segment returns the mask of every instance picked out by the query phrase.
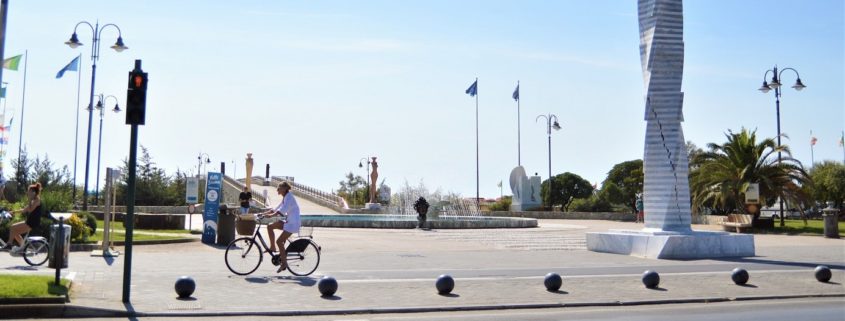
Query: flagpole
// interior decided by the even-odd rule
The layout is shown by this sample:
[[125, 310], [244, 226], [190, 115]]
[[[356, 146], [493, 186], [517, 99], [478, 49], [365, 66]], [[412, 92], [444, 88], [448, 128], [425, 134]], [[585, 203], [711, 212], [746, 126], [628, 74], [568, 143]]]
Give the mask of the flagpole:
[[840, 142], [841, 142], [841, 146], [843, 149], [843, 164], [845, 164], [845, 131], [842, 131], [842, 134]]
[[79, 117], [79, 111], [81, 95], [81, 75], [82, 65], [81, 52], [77, 58], [78, 65], [77, 71], [78, 77], [77, 100], [77, 105], [75, 111], [76, 127], [75, 131], [74, 146], [74, 165], [72, 196], [72, 201], [75, 206], [76, 198], [76, 193], [77, 185], [76, 187], [77, 168], [78, 146]]
[[476, 175], [476, 181], [477, 185], [476, 192], [476, 203], [477, 207], [480, 206], [480, 202], [479, 198], [480, 194], [480, 182], [479, 159], [479, 146], [478, 113], [478, 94], [477, 83], [478, 79], [477, 76], [475, 81], [476, 87], [476, 92], [475, 96], [476, 100]]
[[517, 101], [518, 109], [517, 107], [518, 114], [517, 112], [518, 118], [518, 166], [521, 166], [521, 130], [520, 125], [521, 127], [520, 114], [520, 103], [521, 97], [519, 97], [519, 92], [520, 84], [519, 86], [519, 81], [518, 79], [517, 92]]
[[[4, 53], [5, 47], [6, 26], [7, 18], [8, 4], [8, 0], [0, 0], [0, 62], [5, 61]], [[5, 68], [0, 67], [0, 84], [2, 84], [3, 74], [3, 69]]]
[[18, 162], [20, 168], [20, 160], [22, 148], [22, 143], [24, 119], [25, 103], [26, 81], [27, 72], [28, 56], [28, 50], [25, 50], [24, 59], [24, 66], [23, 85], [22, 94], [21, 111], [21, 115], [19, 137], [19, 145]]

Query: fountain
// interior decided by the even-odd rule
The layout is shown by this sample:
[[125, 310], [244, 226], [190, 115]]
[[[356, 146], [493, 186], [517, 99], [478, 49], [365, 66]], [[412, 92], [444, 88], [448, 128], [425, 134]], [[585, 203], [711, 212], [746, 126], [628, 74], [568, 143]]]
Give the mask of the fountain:
[[329, 227], [386, 228], [418, 228], [418, 214], [414, 207], [415, 202], [421, 197], [425, 198], [430, 205], [427, 212], [426, 227], [435, 229], [504, 228], [518, 228], [537, 227], [537, 219], [525, 218], [493, 217], [482, 216], [475, 201], [462, 198], [458, 195], [450, 193], [445, 195], [439, 191], [431, 192], [421, 183], [416, 187], [410, 186], [407, 182], [401, 191], [393, 196], [391, 205], [382, 207], [382, 213], [375, 214], [302, 215], [302, 226]]

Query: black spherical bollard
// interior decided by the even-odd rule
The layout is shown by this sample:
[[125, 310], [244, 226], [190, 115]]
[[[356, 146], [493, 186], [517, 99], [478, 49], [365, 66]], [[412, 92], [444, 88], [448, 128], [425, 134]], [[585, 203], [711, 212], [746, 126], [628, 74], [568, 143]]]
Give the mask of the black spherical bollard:
[[814, 271], [815, 273], [815, 278], [820, 282], [829, 282], [832, 277], [832, 273], [829, 267], [822, 265], [816, 267]]
[[451, 276], [443, 274], [445, 275], [440, 275], [437, 279], [435, 284], [439, 294], [447, 294], [451, 293], [454, 288], [455, 284], [454, 280]]
[[561, 276], [556, 273], [549, 273], [545, 276], [544, 280], [544, 284], [547, 290], [553, 292], [557, 291], [561, 288], [562, 284], [562, 280]]
[[734, 283], [738, 285], [744, 285], [748, 282], [749, 278], [749, 273], [744, 269], [740, 268], [737, 268], [733, 269], [731, 274], [731, 278]]
[[647, 288], [652, 289], [657, 288], [659, 284], [660, 280], [659, 274], [654, 271], [648, 270], [643, 273], [642, 280], [643, 283]]
[[337, 292], [338, 286], [336, 279], [330, 276], [325, 276], [319, 280], [317, 285], [320, 292], [322, 296], [327, 297], [333, 296]]
[[194, 279], [188, 276], [183, 276], [178, 278], [175, 284], [175, 290], [179, 298], [189, 298], [194, 292], [196, 288], [196, 284]]

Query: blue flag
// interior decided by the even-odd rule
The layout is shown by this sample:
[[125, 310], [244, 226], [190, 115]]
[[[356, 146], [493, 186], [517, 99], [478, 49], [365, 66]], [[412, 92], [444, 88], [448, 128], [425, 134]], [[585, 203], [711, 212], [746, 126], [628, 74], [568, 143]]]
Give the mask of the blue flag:
[[63, 68], [57, 73], [56, 78], [61, 78], [66, 71], [78, 71], [79, 64], [79, 60], [80, 56], [77, 56]]
[[465, 92], [471, 96], [476, 96], [477, 94], [477, 79]]
[[517, 101], [519, 100], [519, 85], [518, 85], [512, 95], [512, 98]]

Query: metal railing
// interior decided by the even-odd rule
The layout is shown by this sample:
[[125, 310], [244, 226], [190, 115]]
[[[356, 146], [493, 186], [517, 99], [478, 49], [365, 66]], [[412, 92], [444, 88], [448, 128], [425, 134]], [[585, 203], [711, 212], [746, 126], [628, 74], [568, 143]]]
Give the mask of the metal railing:
[[291, 184], [293, 191], [299, 195], [310, 198], [311, 200], [333, 209], [339, 212], [342, 212], [349, 209], [348, 205], [344, 199], [336, 194], [323, 191], [313, 187], [286, 179], [292, 177], [278, 176], [271, 176], [271, 180], [270, 185], [274, 186], [278, 186], [282, 181], [286, 181]]
[[[224, 175], [223, 182], [224, 196], [233, 195], [239, 195], [246, 185], [243, 183], [228, 176]], [[258, 193], [252, 193], [252, 199], [258, 207], [264, 207], [268, 206], [266, 200], [263, 195], [259, 195]], [[239, 201], [236, 197], [233, 203], [237, 203]]]

